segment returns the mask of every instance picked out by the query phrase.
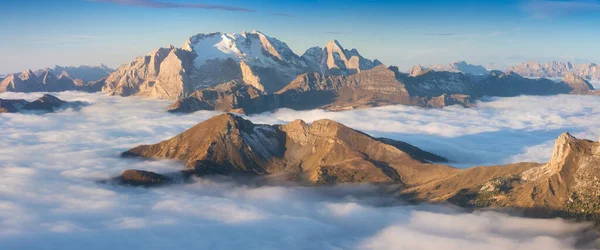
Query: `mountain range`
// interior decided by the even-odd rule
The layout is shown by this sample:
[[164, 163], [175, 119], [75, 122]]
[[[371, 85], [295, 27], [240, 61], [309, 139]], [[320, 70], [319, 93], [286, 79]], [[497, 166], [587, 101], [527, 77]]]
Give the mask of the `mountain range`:
[[378, 66], [381, 62], [365, 59], [355, 50], [346, 50], [335, 40], [328, 43], [324, 48], [314, 47], [309, 49], [301, 56], [296, 55], [285, 43], [257, 31], [235, 34], [218, 33], [206, 34], [200, 34], [190, 37], [181, 48], [170, 47], [157, 49], [145, 56], [136, 58], [133, 62], [123, 65], [107, 78], [103, 91], [113, 95], [129, 96], [134, 95], [156, 98], [176, 100], [191, 95], [194, 91], [229, 82], [237, 82], [250, 85], [259, 90], [271, 93], [280, 90], [302, 73], [317, 72], [324, 75], [349, 75]]
[[85, 83], [85, 82], [96, 81], [108, 76], [115, 70], [112, 69], [103, 64], [97, 66], [90, 66], [86, 65], [76, 66], [60, 66], [56, 65], [48, 68], [35, 70], [34, 73], [38, 76], [42, 75], [46, 71], [48, 71], [54, 75], [58, 77], [65, 76], [71, 79], [76, 80], [80, 80]]
[[[187, 166], [180, 172], [186, 175], [276, 176], [310, 185], [324, 185], [344, 183], [368, 183], [393, 185], [395, 194], [408, 201], [423, 202], [449, 202], [466, 207], [508, 207], [521, 208], [538, 216], [554, 216], [598, 218], [600, 203], [596, 198], [600, 182], [597, 178], [600, 164], [600, 142], [577, 139], [567, 133], [560, 135], [555, 144], [551, 159], [546, 163], [518, 163], [500, 166], [489, 166], [459, 169], [444, 164], [447, 159], [404, 142], [383, 138], [375, 138], [331, 120], [318, 120], [308, 124], [300, 120], [282, 125], [260, 125], [231, 114], [222, 114], [209, 119], [168, 140], [151, 145], [142, 145], [124, 152], [122, 156], [181, 160]], [[164, 175], [140, 170], [129, 170], [114, 179], [122, 184], [151, 186], [173, 183], [173, 174]]]
[[590, 80], [600, 80], [600, 65], [593, 63], [579, 64], [575, 64], [568, 62], [560, 62], [554, 61], [542, 64], [536, 61], [531, 61], [523, 64], [513, 66], [508, 68], [509, 71], [512, 71], [526, 77], [544, 77], [557, 78], [564, 77], [567, 73], [572, 73], [576, 75], [581, 76], [585, 79]]
[[[460, 62], [444, 66], [435, 66], [433, 70], [422, 68], [412, 70], [407, 74], [401, 72], [395, 67], [387, 67], [377, 60], [366, 59], [355, 49], [347, 50], [336, 40], [332, 40], [323, 47], [312, 47], [299, 57], [284, 42], [257, 31], [236, 34], [216, 33], [195, 35], [189, 38], [180, 49], [174, 47], [160, 48], [120, 67], [103, 81], [103, 91], [112, 95], [129, 96], [133, 95], [152, 98], [176, 100], [168, 109], [173, 112], [191, 112], [199, 110], [216, 110], [249, 113], [270, 111], [280, 108], [341, 110], [399, 104], [433, 107], [453, 105], [471, 106], [473, 101], [482, 96], [548, 95], [570, 93], [586, 94], [583, 88], [574, 89], [566, 77], [564, 82], [556, 83], [546, 79], [529, 79], [510, 72], [488, 71], [482, 67]], [[586, 84], [591, 92], [593, 86]]]
[[303, 73], [282, 89], [272, 94], [263, 92], [251, 86], [235, 81], [196, 91], [187, 97], [178, 100], [169, 107], [170, 112], [193, 112], [199, 110], [217, 110], [250, 114], [271, 111], [281, 108], [288, 108], [302, 110], [319, 108], [334, 111], [399, 104], [427, 107], [443, 107], [453, 105], [472, 106], [473, 101], [484, 96], [552, 95], [561, 94], [598, 94], [590, 83], [584, 79], [573, 74], [569, 74], [560, 82], [544, 79], [530, 79], [511, 72], [492, 71], [487, 75], [474, 75], [442, 71], [427, 71], [414, 75], [399, 72], [396, 67], [379, 66], [351, 75], [323, 75], [319, 73]]
[[[554, 61], [545, 63], [541, 63], [536, 61], [530, 61], [518, 65], [514, 65], [507, 68], [505, 72], [513, 72], [525, 77], [546, 78], [563, 78], [569, 74], [574, 74], [588, 80], [600, 80], [600, 65], [594, 63], [576, 64], [569, 62], [564, 62]], [[491, 71], [483, 66], [471, 64], [464, 61], [458, 61], [447, 64], [438, 64], [427, 66], [418, 65], [409, 70], [409, 74], [417, 74], [420, 72], [430, 70], [439, 71], [458, 72], [475, 75], [482, 75], [487, 74]]]
[[[550, 71], [562, 76], [564, 81], [556, 82], [544, 78], [532, 79], [518, 75], [516, 66], [505, 72], [487, 69], [461, 61], [445, 65], [415, 66], [408, 73], [400, 72], [397, 67], [383, 65], [380, 61], [365, 58], [355, 49], [347, 50], [336, 40], [329, 41], [324, 47], [311, 47], [301, 55], [295, 54], [284, 42], [257, 31], [234, 34], [223, 33], [197, 34], [186, 40], [180, 49], [173, 46], [158, 49], [121, 66], [108, 76], [96, 79], [112, 71], [105, 66], [95, 67], [56, 67], [34, 72], [28, 70], [20, 74], [12, 74], [0, 82], [0, 92], [9, 91], [25, 92], [78, 90], [92, 92], [101, 90], [111, 95], [126, 96], [140, 96], [174, 101], [167, 109], [172, 112], [193, 112], [199, 110], [216, 110], [249, 114], [276, 110], [280, 108], [303, 109], [324, 109], [334, 111], [399, 104], [426, 107], [443, 107], [453, 105], [472, 106], [475, 100], [483, 96], [550, 95], [563, 94], [599, 94], [587, 80], [595, 69], [576, 71], [574, 65], [554, 63], [548, 65], [558, 69]], [[96, 81], [72, 80], [71, 77], [83, 77]], [[543, 69], [547, 67], [531, 67], [527, 69]], [[528, 76], [534, 73], [524, 72]]]
[[98, 66], [82, 66], [76, 67], [70, 66], [66, 67], [56, 66], [44, 69], [39, 69], [35, 71], [28, 69], [21, 73], [14, 73], [6, 76], [0, 80], [0, 93], [9, 91], [10, 92], [56, 92], [74, 90], [90, 92], [95, 92], [100, 91], [104, 83], [102, 79], [108, 76], [113, 70], [104, 65]]

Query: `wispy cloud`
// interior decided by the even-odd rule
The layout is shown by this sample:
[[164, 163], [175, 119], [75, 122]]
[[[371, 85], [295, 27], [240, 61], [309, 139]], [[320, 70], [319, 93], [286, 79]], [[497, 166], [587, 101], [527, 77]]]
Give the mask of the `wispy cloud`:
[[189, 8], [204, 9], [215, 10], [228, 11], [251, 12], [256, 12], [255, 10], [241, 7], [223, 5], [205, 4], [198, 4], [178, 3], [174, 3], [158, 1], [150, 0], [86, 0], [92, 2], [97, 2], [124, 5], [139, 7], [150, 8]]
[[526, 12], [530, 14], [533, 18], [540, 19], [544, 19], [559, 16], [577, 13], [592, 12], [600, 12], [600, 1], [592, 0], [581, 0], [565, 1], [543, 0], [529, 0], [521, 3], [521, 9]]

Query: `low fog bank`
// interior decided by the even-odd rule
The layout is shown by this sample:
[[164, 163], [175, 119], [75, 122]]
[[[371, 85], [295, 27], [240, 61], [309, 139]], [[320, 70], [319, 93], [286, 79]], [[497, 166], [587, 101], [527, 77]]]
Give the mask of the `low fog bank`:
[[[77, 111], [70, 109], [45, 115], [25, 114], [0, 114], [0, 205], [0, 249], [285, 249], [571, 249], [577, 247], [589, 225], [570, 223], [560, 219], [546, 220], [520, 218], [492, 212], [466, 213], [456, 207], [427, 205], [417, 206], [405, 205], [389, 196], [381, 196], [378, 188], [367, 185], [322, 188], [287, 185], [253, 185], [234, 182], [226, 178], [214, 179], [194, 179], [193, 183], [153, 189], [122, 187], [95, 183], [130, 168], [164, 172], [176, 171], [183, 167], [181, 163], [170, 161], [145, 161], [118, 158], [122, 151], [140, 144], [155, 143], [175, 135], [219, 112], [199, 112], [189, 115], [175, 115], [163, 111], [170, 102], [71, 92], [57, 93], [59, 98], [69, 101], [84, 101], [91, 104]], [[301, 118], [310, 121], [323, 118], [330, 118], [377, 136], [385, 136], [406, 141], [450, 158], [459, 166], [465, 166], [524, 160], [544, 160], [549, 156], [553, 140], [563, 131], [574, 132], [575, 136], [593, 139], [598, 138], [600, 125], [600, 98], [573, 96], [525, 97], [488, 99], [478, 103], [479, 108], [467, 109], [456, 107], [434, 110], [397, 106], [333, 113], [316, 110], [304, 111], [281, 110], [273, 114], [262, 114], [249, 117], [256, 122], [279, 123]], [[2, 93], [0, 98], [16, 98], [35, 99], [42, 94]]]

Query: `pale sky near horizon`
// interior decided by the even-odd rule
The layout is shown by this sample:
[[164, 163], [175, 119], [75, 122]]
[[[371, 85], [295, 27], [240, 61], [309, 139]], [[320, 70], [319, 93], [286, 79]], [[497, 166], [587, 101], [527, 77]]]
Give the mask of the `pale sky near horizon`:
[[336, 39], [347, 49], [356, 48], [364, 57], [381, 60], [384, 64], [397, 66], [405, 70], [416, 64], [446, 63], [461, 60], [498, 68], [531, 60], [546, 61], [600, 62], [600, 53], [598, 25], [600, 21], [600, 0], [552, 1], [548, 0], [464, 1], [355, 1], [318, 0], [298, 1], [236, 0], [65, 0], [44, 1], [32, 0], [4, 0], [0, 5], [5, 12], [0, 17], [0, 25], [4, 39], [0, 39], [0, 74], [23, 71], [28, 68], [34, 69], [57, 65], [96, 65], [103, 63], [114, 68], [154, 49], [172, 44], [179, 47], [191, 36], [197, 33], [259, 31], [286, 42], [299, 56], [311, 46], [324, 46], [329, 40]]

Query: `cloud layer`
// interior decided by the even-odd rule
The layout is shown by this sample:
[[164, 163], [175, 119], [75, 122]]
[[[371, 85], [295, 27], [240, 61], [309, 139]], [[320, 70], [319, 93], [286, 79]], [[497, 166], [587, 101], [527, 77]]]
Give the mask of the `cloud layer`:
[[[153, 143], [166, 139], [217, 113], [199, 112], [189, 115], [174, 115], [163, 111], [169, 102], [70, 92], [57, 94], [61, 99], [85, 101], [92, 104], [78, 111], [67, 110], [45, 115], [21, 114], [4, 114], [0, 115], [0, 191], [0, 249], [241, 249], [525, 249], [571, 249], [580, 242], [588, 225], [568, 223], [562, 220], [541, 220], [527, 219], [491, 212], [466, 213], [451, 206], [408, 206], [388, 196], [380, 196], [376, 187], [366, 185], [319, 188], [278, 185], [241, 184], [227, 179], [196, 179], [193, 183], [154, 189], [130, 188], [99, 184], [94, 181], [116, 175], [129, 168], [168, 172], [180, 169], [183, 164], [172, 161], [144, 161], [118, 158], [119, 153], [135, 145]], [[249, 117], [255, 122], [278, 123], [300, 118], [310, 121], [328, 117], [377, 136], [386, 136], [414, 143], [419, 146], [451, 157], [459, 167], [495, 161], [545, 158], [554, 138], [563, 131], [570, 131], [581, 137], [597, 138], [600, 125], [600, 98], [571, 96], [487, 99], [475, 109], [452, 107], [439, 110], [426, 110], [412, 107], [396, 106], [338, 113], [282, 110], [272, 114], [263, 114]], [[3, 93], [0, 98], [16, 98], [35, 99], [41, 94]]]

